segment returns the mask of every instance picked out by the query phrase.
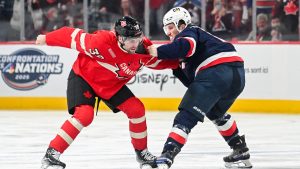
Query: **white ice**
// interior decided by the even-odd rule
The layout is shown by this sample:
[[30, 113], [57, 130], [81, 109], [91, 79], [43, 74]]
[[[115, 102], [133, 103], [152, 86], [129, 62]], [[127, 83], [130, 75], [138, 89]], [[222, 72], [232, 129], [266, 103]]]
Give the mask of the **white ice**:
[[[67, 164], [66, 169], [138, 169], [138, 165], [135, 159], [135, 155], [130, 142], [127, 117], [122, 113], [115, 114], [108, 112], [98, 112], [98, 116], [95, 116], [93, 123], [88, 127], [83, 130], [77, 138], [61, 157], [61, 160]], [[40, 162], [51, 139], [53, 139], [61, 125], [69, 116], [67, 113], [59, 111], [0, 111], [0, 169], [36, 169], [40, 168]], [[247, 143], [251, 153], [251, 161], [255, 169], [300, 169], [300, 115], [248, 114], [236, 113], [231, 115], [236, 119], [240, 131], [246, 135]], [[223, 168], [223, 164], [222, 157], [230, 153], [231, 151], [212, 123], [207, 118], [204, 123], [199, 123], [192, 131], [185, 146], [176, 158], [172, 169], [218, 169]], [[148, 134], [149, 150], [158, 156], [160, 153], [165, 140], [170, 130], [175, 113], [169, 112], [147, 112], [148, 128]]]

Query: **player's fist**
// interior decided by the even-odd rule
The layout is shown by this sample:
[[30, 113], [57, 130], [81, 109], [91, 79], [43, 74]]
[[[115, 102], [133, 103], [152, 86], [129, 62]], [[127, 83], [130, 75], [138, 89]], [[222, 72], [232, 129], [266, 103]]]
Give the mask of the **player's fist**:
[[157, 57], [157, 47], [154, 45], [150, 45], [152, 46], [148, 46], [148, 48], [149, 54], [155, 57]]
[[36, 40], [35, 44], [40, 45], [45, 45], [46, 43], [46, 36], [44, 35], [38, 35], [36, 39]]

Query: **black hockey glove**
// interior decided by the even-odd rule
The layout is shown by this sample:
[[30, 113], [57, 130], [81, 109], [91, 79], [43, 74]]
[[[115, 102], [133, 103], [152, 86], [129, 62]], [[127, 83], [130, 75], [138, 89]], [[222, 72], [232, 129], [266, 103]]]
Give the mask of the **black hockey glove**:
[[191, 82], [184, 73], [181, 68], [176, 68], [178, 69], [172, 69], [173, 71], [173, 75], [179, 79], [183, 84], [184, 86], [188, 87], [191, 83]]

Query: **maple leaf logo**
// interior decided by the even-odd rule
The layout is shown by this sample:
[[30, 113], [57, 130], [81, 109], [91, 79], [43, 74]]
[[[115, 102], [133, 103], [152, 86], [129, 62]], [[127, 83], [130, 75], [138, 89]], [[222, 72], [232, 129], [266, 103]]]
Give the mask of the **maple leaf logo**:
[[121, 21], [121, 27], [125, 27], [127, 25], [126, 22], [127, 21]]
[[116, 63], [116, 67], [119, 69], [115, 71], [117, 75], [117, 77], [123, 79], [127, 79], [134, 75], [142, 69], [144, 64], [143, 64], [140, 59], [139, 62], [138, 67], [136, 67], [132, 69], [132, 67], [130, 67], [130, 63], [126, 64], [127, 63], [123, 63], [118, 65]]
[[293, 1], [289, 1], [291, 2], [288, 2], [286, 6], [284, 8], [284, 12], [285, 10], [286, 15], [296, 15], [297, 12], [299, 8], [295, 5]]
[[119, 66], [119, 65], [116, 64], [116, 68], [118, 69], [115, 70], [115, 74], [116, 73], [118, 78], [123, 79], [128, 79], [128, 77], [126, 76], [129, 76], [125, 74], [124, 71], [121, 70]]
[[87, 91], [83, 93], [84, 96], [89, 99], [93, 96], [92, 95], [89, 91]]

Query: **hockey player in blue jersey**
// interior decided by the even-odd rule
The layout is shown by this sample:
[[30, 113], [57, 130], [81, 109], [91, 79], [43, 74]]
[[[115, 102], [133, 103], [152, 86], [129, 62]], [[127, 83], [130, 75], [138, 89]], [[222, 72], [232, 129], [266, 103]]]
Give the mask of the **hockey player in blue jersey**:
[[178, 77], [188, 89], [185, 94], [179, 106], [179, 112], [175, 117], [172, 129], [165, 143], [161, 156], [154, 162], [153, 167], [157, 167], [160, 169], [168, 169], [173, 164], [175, 156], [179, 153], [186, 142], [189, 134], [194, 126], [199, 122], [203, 122], [205, 116], [214, 123], [219, 132], [233, 151], [231, 154], [223, 158], [226, 168], [253, 168], [249, 160], [250, 158], [249, 150], [246, 144], [244, 135], [240, 135], [236, 122], [227, 111], [231, 106], [239, 95], [243, 90], [245, 85], [245, 76], [243, 60], [238, 54], [232, 44], [221, 39], [205, 31], [199, 27], [191, 25], [191, 17], [188, 11], [181, 7], [175, 7], [165, 14], [163, 20], [165, 34], [170, 37], [171, 43], [157, 47], [152, 46], [149, 50], [151, 55], [156, 56], [160, 59], [180, 59], [180, 68], [173, 71], [174, 75]]

